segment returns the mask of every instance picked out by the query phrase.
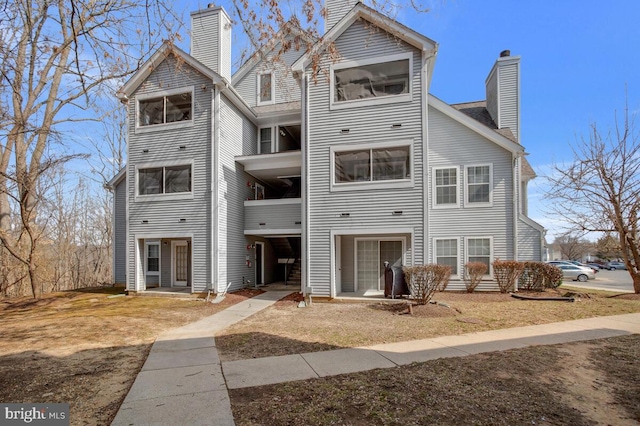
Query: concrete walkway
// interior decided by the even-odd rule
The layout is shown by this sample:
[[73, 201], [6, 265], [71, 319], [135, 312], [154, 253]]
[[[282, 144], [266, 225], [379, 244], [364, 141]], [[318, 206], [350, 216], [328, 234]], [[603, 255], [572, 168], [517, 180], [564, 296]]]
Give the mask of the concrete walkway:
[[389, 368], [417, 362], [423, 362], [439, 358], [458, 357], [487, 352], [499, 351], [538, 345], [546, 345], [604, 338], [632, 334], [640, 334], [640, 313], [585, 319], [541, 325], [520, 327], [413, 341], [377, 345], [366, 347], [341, 349], [328, 351], [234, 361], [221, 363], [228, 389], [259, 386], [290, 381], [310, 379], [369, 370], [379, 368]]
[[221, 363], [216, 350], [214, 336], [217, 332], [269, 306], [290, 293], [286, 291], [269, 291], [204, 319], [165, 333], [157, 338], [143, 367], [114, 419], [112, 425], [235, 425], [227, 389], [250, 387], [364, 371], [379, 368], [388, 368], [436, 359], [542, 345], [597, 339], [632, 334], [640, 334], [640, 313], [585, 319], [541, 325], [521, 327], [412, 341], [310, 353], [234, 361]]
[[262, 310], [291, 293], [290, 291], [270, 291], [232, 306], [216, 314], [180, 328], [174, 329], [159, 336], [153, 345], [147, 359], [111, 425], [234, 425], [228, 393], [215, 344], [214, 336], [217, 332]]

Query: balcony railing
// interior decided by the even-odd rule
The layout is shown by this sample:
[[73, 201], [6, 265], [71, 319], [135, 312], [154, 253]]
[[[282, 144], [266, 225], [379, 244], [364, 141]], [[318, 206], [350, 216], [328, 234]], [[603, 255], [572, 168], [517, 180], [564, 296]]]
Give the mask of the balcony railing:
[[301, 230], [301, 198], [284, 198], [282, 199], [250, 200], [244, 202], [244, 224], [245, 234], [250, 235], [258, 235], [299, 234]]

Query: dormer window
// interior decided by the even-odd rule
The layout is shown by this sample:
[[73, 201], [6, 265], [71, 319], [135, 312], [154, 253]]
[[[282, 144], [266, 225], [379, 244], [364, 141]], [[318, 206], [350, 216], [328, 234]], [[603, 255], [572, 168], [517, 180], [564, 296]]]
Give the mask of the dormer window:
[[270, 104], [274, 102], [275, 94], [274, 75], [270, 72], [259, 73], [257, 77], [258, 79], [258, 105], [265, 104]]
[[162, 92], [157, 94], [142, 95], [137, 97], [138, 121], [138, 128], [146, 128], [158, 125], [177, 124], [182, 125], [186, 123], [191, 124], [193, 119], [193, 93], [192, 88], [186, 88]]
[[332, 107], [337, 108], [352, 106], [358, 106], [375, 103], [385, 103], [411, 100], [411, 66], [412, 58], [410, 54], [404, 54], [387, 57], [374, 61], [358, 61], [336, 64], [332, 69], [332, 84], [331, 89]]

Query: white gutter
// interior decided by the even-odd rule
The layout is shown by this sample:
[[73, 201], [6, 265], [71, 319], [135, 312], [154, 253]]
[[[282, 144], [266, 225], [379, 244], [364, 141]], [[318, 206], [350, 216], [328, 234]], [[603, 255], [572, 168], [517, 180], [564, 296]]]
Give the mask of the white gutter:
[[308, 259], [308, 233], [310, 220], [309, 215], [308, 201], [309, 195], [308, 178], [309, 174], [308, 151], [308, 76], [304, 71], [301, 75], [301, 151], [302, 158], [301, 165], [301, 217], [302, 221], [301, 228], [301, 284], [303, 296], [307, 296], [307, 288], [310, 287], [310, 279]]

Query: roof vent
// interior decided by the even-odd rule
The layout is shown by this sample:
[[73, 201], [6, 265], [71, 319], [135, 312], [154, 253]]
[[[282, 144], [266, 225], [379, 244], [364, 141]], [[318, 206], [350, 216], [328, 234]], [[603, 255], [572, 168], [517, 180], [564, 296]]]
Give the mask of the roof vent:
[[509, 57], [510, 55], [510, 50], [503, 50], [500, 54], [501, 59], [503, 57]]
[[208, 6], [208, 8], [214, 8], [216, 7], [215, 3], [209, 3]]

